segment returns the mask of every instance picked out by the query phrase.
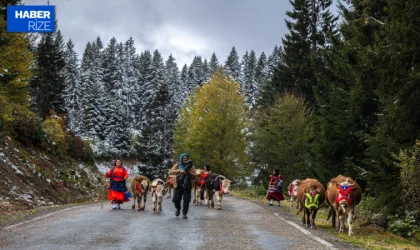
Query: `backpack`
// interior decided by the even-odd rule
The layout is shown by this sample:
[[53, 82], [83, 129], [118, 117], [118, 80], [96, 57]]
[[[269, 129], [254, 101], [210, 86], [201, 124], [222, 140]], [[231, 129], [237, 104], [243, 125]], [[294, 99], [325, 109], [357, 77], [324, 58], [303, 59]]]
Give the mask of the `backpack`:
[[191, 179], [189, 175], [185, 174], [180, 174], [176, 177], [178, 178], [177, 182], [178, 180], [178, 185], [184, 188], [184, 189], [188, 189], [192, 188]]
[[283, 186], [281, 185], [283, 185], [283, 181], [279, 179], [277, 180], [276, 181], [275, 186], [278, 190], [282, 190]]

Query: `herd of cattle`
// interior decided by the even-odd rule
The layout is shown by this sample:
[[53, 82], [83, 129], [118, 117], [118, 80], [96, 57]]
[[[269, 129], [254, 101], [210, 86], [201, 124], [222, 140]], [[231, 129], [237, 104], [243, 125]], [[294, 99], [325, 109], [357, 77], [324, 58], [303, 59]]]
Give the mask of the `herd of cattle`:
[[[339, 224], [339, 233], [346, 231], [345, 222], [346, 216], [349, 227], [348, 236], [353, 235], [352, 222], [356, 205], [361, 201], [362, 191], [360, 186], [353, 178], [340, 175], [331, 180], [327, 185], [327, 189], [316, 179], [295, 180], [289, 184], [288, 190], [292, 203], [296, 200], [298, 213], [303, 212], [302, 223], [308, 227], [315, 228], [315, 220], [319, 207], [326, 201], [331, 208], [327, 221], [332, 214], [332, 226], [335, 227], [337, 216]], [[156, 214], [162, 212], [162, 200], [167, 193], [170, 200], [175, 176], [168, 176], [166, 180], [156, 179], [151, 182], [144, 176], [139, 175], [134, 178], [131, 185], [131, 192], [134, 202], [131, 209], [135, 209], [135, 203], [137, 198], [138, 206], [138, 210], [144, 210], [147, 194], [152, 193], [153, 210]], [[197, 173], [197, 177], [192, 183], [194, 197], [193, 204], [196, 206], [202, 205], [201, 198], [204, 197], [205, 201], [205, 205], [209, 208], [214, 208], [214, 201], [213, 196], [216, 195], [218, 205], [217, 209], [222, 210], [221, 203], [223, 194], [229, 194], [231, 181], [221, 175], [213, 173], [206, 175], [202, 169], [196, 169]], [[308, 202], [309, 194], [316, 194], [316, 204], [311, 206]]]
[[[347, 222], [349, 226], [348, 233], [349, 236], [353, 235], [352, 223], [356, 205], [360, 203], [362, 195], [362, 190], [360, 186], [353, 178], [340, 175], [328, 181], [327, 189], [316, 179], [295, 180], [289, 184], [288, 191], [292, 201], [292, 207], [293, 205], [293, 201], [297, 201], [296, 209], [299, 209], [299, 214], [303, 209], [302, 223], [308, 227], [315, 228], [315, 218], [319, 207], [326, 201], [331, 209], [327, 221], [332, 214], [332, 227], [335, 227], [336, 217], [339, 219], [339, 232], [342, 233], [346, 230], [345, 223], [345, 219], [347, 216]], [[308, 206], [308, 194], [312, 192], [316, 192], [318, 200], [316, 206]]]
[[[134, 202], [131, 209], [135, 209], [136, 199], [138, 204], [138, 210], [140, 211], [145, 209], [146, 196], [150, 193], [152, 194], [153, 210], [156, 214], [162, 212], [162, 202], [163, 198], [167, 193], [169, 194], [167, 198], [170, 199], [171, 197], [175, 176], [169, 175], [165, 182], [161, 179], [156, 179], [151, 182], [145, 176], [139, 175], [135, 177], [134, 176], [130, 189]], [[193, 197], [194, 197], [193, 204], [197, 206], [201, 204], [201, 197], [204, 197], [205, 201], [205, 205], [209, 208], [214, 208], [214, 195], [216, 195], [218, 206], [218, 210], [222, 210], [221, 203], [223, 194], [228, 194], [230, 191], [230, 187], [231, 181], [221, 175], [213, 173], [207, 174], [201, 169], [196, 169], [197, 177], [192, 183]], [[143, 205], [141, 204], [143, 199]]]

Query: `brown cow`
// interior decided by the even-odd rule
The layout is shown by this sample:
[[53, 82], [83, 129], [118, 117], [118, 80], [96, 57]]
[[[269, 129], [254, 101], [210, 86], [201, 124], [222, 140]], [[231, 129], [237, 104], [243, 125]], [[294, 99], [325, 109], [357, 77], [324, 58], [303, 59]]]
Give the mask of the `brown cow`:
[[[134, 178], [131, 184], [130, 189], [133, 199], [134, 203], [132, 206], [133, 211], [135, 208], [135, 202], [137, 198], [138, 206], [138, 211], [144, 210], [145, 208], [145, 204], [147, 196], [149, 189], [150, 181], [146, 176], [140, 175], [135, 177]], [[142, 207], [141, 205], [141, 200], [143, 197], [144, 203]]]
[[[206, 193], [205, 182], [207, 177], [209, 173], [208, 171], [204, 171], [203, 169], [196, 169], [197, 177], [196, 179], [192, 181], [192, 186], [194, 193], [194, 198], [193, 203], [195, 206], [202, 205], [201, 199], [204, 199], [205, 195], [206, 197]], [[207, 207], [207, 200], [205, 200], [205, 204]]]
[[362, 191], [360, 185], [354, 180], [350, 177], [340, 175], [330, 180], [332, 181], [328, 182], [326, 194], [327, 202], [330, 206], [332, 210], [332, 226], [335, 227], [336, 215], [339, 219], [339, 233], [343, 233], [346, 229], [345, 224], [345, 217], [347, 214], [347, 221], [349, 225], [349, 229], [348, 234], [350, 236], [354, 234], [352, 224], [354, 213], [355, 206], [361, 201]]
[[297, 201], [299, 204], [300, 209], [297, 214], [299, 214], [303, 209], [302, 223], [306, 225], [307, 227], [311, 226], [311, 228], [316, 228], [315, 224], [315, 220], [317, 212], [320, 206], [324, 203], [325, 199], [325, 189], [323, 185], [319, 181], [315, 179], [310, 179], [308, 178], [302, 181], [301, 180], [299, 187], [297, 195]]

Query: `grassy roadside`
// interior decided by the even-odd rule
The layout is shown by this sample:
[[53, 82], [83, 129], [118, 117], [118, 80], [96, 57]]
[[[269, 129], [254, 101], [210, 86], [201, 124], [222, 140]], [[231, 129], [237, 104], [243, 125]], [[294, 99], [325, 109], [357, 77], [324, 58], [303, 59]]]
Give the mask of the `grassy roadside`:
[[[339, 234], [337, 229], [331, 228], [331, 219], [327, 221], [328, 208], [324, 206], [319, 211], [317, 215], [316, 224], [318, 229], [325, 230], [349, 243], [351, 243], [358, 247], [375, 250], [386, 249], [392, 250], [397, 249], [411, 250], [420, 249], [420, 244], [413, 241], [411, 241], [387, 231], [380, 227], [375, 225], [362, 225], [360, 221], [353, 222], [353, 229], [355, 234], [349, 237], [347, 233]], [[251, 190], [235, 190], [231, 191], [231, 195], [260, 202], [267, 204], [268, 202], [264, 197], [257, 195]], [[297, 211], [291, 207], [291, 202], [287, 201], [282, 203], [282, 207], [289, 213], [295, 215]]]

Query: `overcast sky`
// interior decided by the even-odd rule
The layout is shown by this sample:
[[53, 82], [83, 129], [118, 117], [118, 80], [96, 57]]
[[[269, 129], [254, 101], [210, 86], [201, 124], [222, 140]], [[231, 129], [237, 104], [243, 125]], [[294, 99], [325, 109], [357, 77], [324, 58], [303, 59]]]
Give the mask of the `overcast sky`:
[[[231, 49], [234, 45], [240, 57], [248, 50], [254, 49], [258, 57], [264, 50], [267, 56], [271, 53], [275, 45], [281, 45], [281, 39], [287, 31], [284, 19], [286, 18], [285, 11], [293, 9], [288, 0], [50, 0], [50, 4], [56, 6], [56, 20], [66, 42], [71, 38], [75, 45], [75, 49], [81, 58], [87, 42], [95, 40], [99, 35], [105, 47], [114, 35], [118, 41], [125, 42], [129, 37], [133, 37], [138, 54], [146, 49], [152, 51], [159, 49], [165, 61], [171, 52], [180, 67], [185, 63], [190, 64], [195, 54], [210, 59], [211, 54], [215, 51], [220, 63], [224, 63]], [[48, 0], [25, 0], [25, 5], [45, 5]]]

